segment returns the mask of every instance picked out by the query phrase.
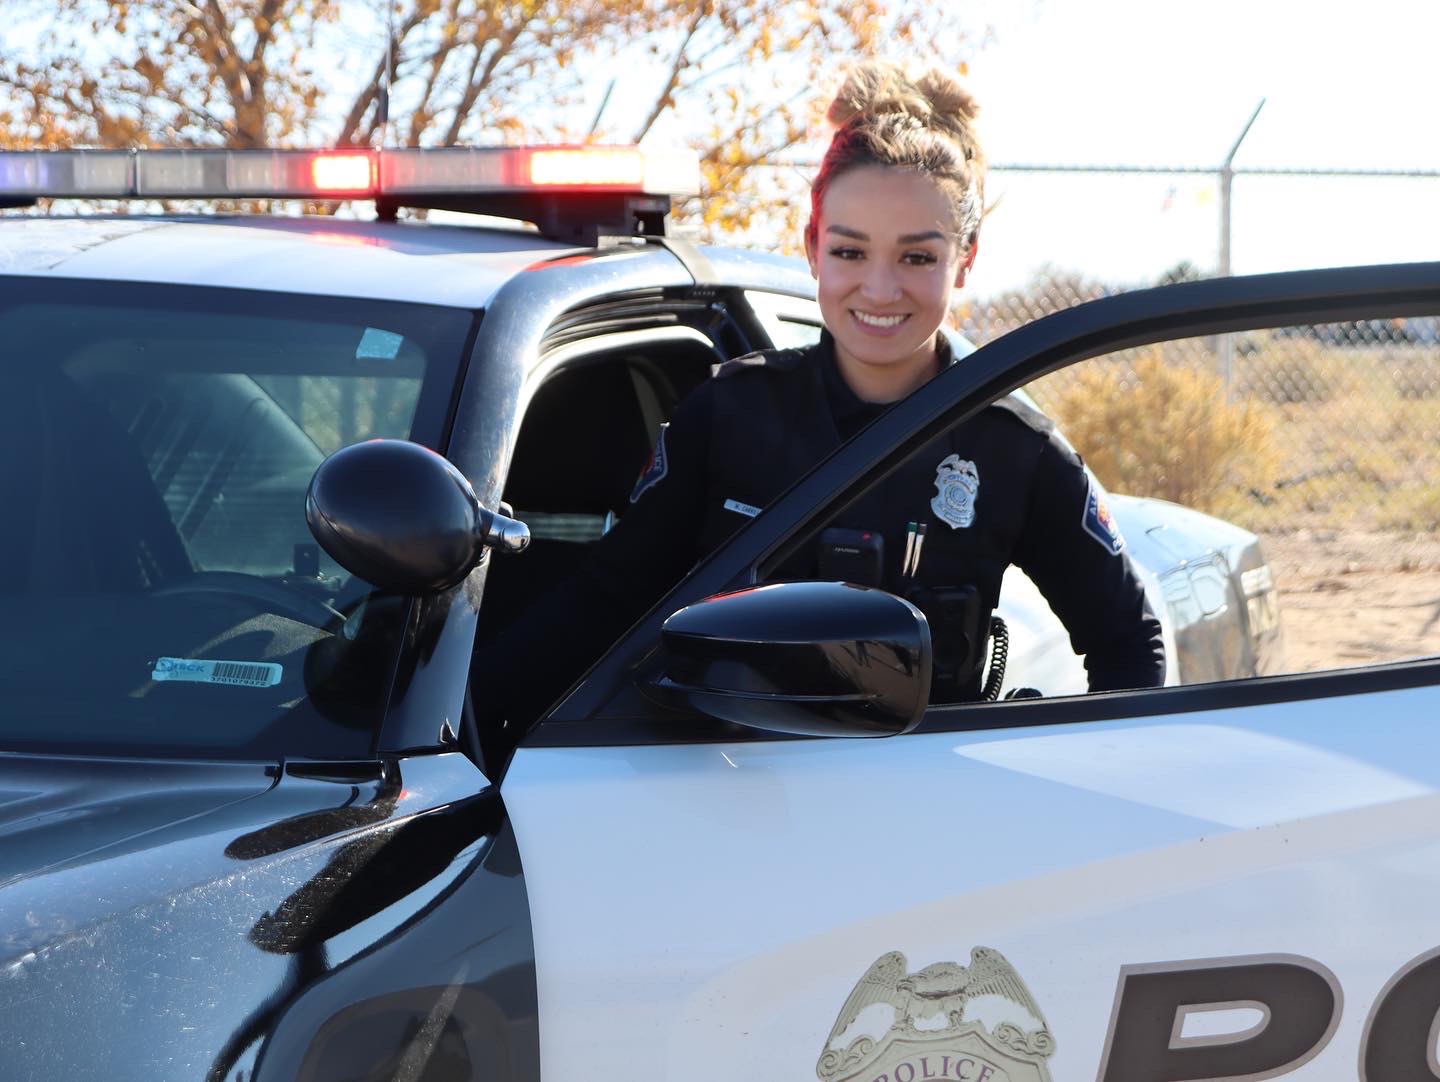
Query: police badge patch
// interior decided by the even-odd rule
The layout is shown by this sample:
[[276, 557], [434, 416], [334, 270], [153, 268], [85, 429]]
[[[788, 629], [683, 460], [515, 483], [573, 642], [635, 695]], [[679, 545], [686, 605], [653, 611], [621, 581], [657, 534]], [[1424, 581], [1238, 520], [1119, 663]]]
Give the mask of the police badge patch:
[[967, 528], [973, 524], [979, 483], [978, 471], [974, 462], [962, 459], [956, 454], [951, 454], [939, 464], [934, 483], [938, 494], [931, 500], [931, 507], [935, 514], [954, 528]]
[[1094, 480], [1087, 480], [1088, 488], [1083, 520], [1083, 528], [1113, 555], [1121, 552], [1125, 546], [1125, 541], [1109, 509], [1103, 492], [1098, 490]]
[[[858, 982], [841, 1011], [815, 1069], [821, 1082], [871, 1082], [872, 1078], [904, 1082], [941, 1079], [974, 1082], [1051, 1082], [1047, 1063], [1056, 1045], [1038, 1006], [1019, 975], [999, 952], [987, 947], [975, 947], [968, 967], [952, 962], [937, 963], [910, 974], [904, 954], [894, 951], [878, 959]], [[992, 1020], [994, 1029], [978, 1018], [966, 1019], [967, 1006], [976, 999], [986, 1000], [980, 1012]], [[891, 1009], [871, 1010], [879, 1003]]]
[[666, 433], [670, 425], [666, 423], [661, 425], [660, 432], [654, 449], [629, 498], [631, 504], [636, 503], [643, 494], [665, 477], [668, 471], [668, 457], [665, 444]]

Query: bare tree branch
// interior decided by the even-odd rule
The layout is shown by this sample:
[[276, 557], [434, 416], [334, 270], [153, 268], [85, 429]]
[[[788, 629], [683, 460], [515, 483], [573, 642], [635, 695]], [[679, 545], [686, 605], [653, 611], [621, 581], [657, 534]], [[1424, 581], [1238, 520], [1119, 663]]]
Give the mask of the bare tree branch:
[[418, 102], [413, 111], [407, 144], [413, 146], [418, 146], [433, 117], [430, 104], [440, 77], [459, 39], [458, 29], [460, 20], [458, 5], [460, 0], [449, 0], [441, 41], [428, 59], [429, 72]]
[[[396, 69], [400, 66], [402, 45], [412, 32], [424, 23], [429, 16], [418, 4], [389, 39], [387, 50], [383, 51], [376, 63], [372, 77], [360, 90], [341, 124], [335, 143], [340, 146], [357, 145], [356, 134], [366, 114], [377, 101], [385, 78], [388, 64], [393, 64]], [[373, 136], [375, 128], [373, 123], [366, 136]], [[368, 137], [362, 143], [370, 142]]]
[[217, 0], [206, 0], [204, 11], [204, 27], [216, 54], [216, 73], [229, 94], [234, 117], [235, 136], [241, 146], [261, 146], [265, 145], [264, 114], [257, 110], [246, 67], [235, 44], [229, 20]]
[[256, 40], [251, 59], [252, 70], [258, 73], [264, 70], [264, 55], [275, 36], [276, 22], [279, 18], [282, 0], [265, 0], [260, 11], [255, 18]]
[[533, 14], [524, 14], [520, 20], [507, 30], [484, 66], [484, 70], [477, 79], [476, 70], [484, 51], [477, 47], [476, 62], [472, 67], [465, 91], [455, 109], [450, 126], [443, 141], [444, 146], [453, 146], [458, 142], [461, 130], [471, 111], [490, 81], [501, 59], [507, 55], [533, 18]]
[[668, 107], [673, 104], [672, 95], [678, 86], [681, 73], [686, 66], [688, 49], [698, 30], [710, 12], [709, 5], [698, 5], [684, 35], [675, 52], [666, 82], [662, 88], [650, 113], [638, 129], [633, 141], [638, 144]]

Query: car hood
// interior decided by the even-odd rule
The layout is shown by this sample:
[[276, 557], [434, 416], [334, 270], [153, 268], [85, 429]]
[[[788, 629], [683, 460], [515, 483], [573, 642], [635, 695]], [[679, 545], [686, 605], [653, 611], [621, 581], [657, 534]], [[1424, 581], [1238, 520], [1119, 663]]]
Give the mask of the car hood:
[[[279, 764], [220, 764], [136, 763], [116, 760], [50, 759], [11, 755], [0, 757], [0, 891], [41, 876], [161, 844], [187, 833], [206, 830], [215, 813], [273, 789], [280, 774]], [[0, 942], [6, 942], [14, 930], [0, 927]]]
[[0, 756], [0, 1016], [6, 1019], [0, 1047], [0, 1078], [100, 1077], [162, 1079], [229, 1077], [239, 1068], [252, 1078], [254, 1059], [285, 1004], [407, 921], [474, 862], [494, 833], [496, 800], [472, 766], [458, 755], [407, 763], [404, 783], [395, 764], [229, 764]]

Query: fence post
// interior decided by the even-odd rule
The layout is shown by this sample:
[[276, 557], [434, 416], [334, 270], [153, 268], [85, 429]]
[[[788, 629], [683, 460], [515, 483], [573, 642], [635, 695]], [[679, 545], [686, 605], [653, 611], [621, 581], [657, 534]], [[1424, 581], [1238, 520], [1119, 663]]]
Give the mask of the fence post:
[[[1231, 277], [1231, 203], [1234, 172], [1233, 163], [1240, 147], [1264, 106], [1266, 99], [1262, 98], [1258, 104], [1225, 158], [1219, 171], [1221, 224], [1218, 273], [1220, 277]], [[1223, 379], [1227, 397], [1231, 394], [1233, 375], [1233, 340], [1231, 334], [1221, 335], [1218, 345]]]

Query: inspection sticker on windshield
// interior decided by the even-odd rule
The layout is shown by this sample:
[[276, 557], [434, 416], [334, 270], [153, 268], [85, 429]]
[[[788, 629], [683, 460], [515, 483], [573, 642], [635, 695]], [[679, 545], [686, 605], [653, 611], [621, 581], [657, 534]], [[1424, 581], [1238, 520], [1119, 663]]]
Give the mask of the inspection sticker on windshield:
[[357, 360], [395, 360], [404, 342], [403, 335], [367, 326], [357, 347], [355, 356]]
[[162, 657], [153, 664], [152, 681], [177, 681], [221, 685], [264, 688], [278, 685], [282, 680], [283, 668], [280, 664]]

